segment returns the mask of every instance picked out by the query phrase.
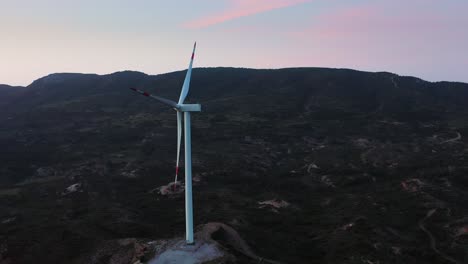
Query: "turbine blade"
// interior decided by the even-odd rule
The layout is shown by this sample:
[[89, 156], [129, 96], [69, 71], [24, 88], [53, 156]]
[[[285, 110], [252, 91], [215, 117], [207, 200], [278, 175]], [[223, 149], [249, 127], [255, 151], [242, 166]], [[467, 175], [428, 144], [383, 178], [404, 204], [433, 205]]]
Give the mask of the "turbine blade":
[[182, 126], [182, 113], [179, 111], [177, 111], [177, 153], [176, 166], [175, 173], [174, 190], [176, 187], [178, 177], [179, 167], [180, 156], [181, 146]]
[[131, 88], [129, 89], [139, 93], [143, 95], [154, 99], [164, 104], [168, 105], [177, 109], [179, 108], [178, 104], [175, 102], [171, 100], [167, 99], [157, 96], [150, 94], [147, 92], [139, 90], [135, 88]]
[[182, 88], [178, 104], [183, 104], [184, 101], [189, 91], [190, 82], [192, 70], [193, 63], [195, 54], [196, 46], [196, 42], [195, 42], [190, 62], [186, 75]]
[[152, 95], [150, 95], [150, 97], [156, 100], [160, 101], [160, 102], [177, 109], [181, 107], [175, 102], [171, 100], [163, 98], [158, 96]]

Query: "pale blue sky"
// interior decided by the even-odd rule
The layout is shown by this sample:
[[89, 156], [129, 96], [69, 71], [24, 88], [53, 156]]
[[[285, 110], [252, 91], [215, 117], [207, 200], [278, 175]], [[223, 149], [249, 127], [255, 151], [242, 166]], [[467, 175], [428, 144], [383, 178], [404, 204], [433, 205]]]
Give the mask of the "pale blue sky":
[[26, 85], [38, 78], [53, 72], [80, 72], [104, 74], [122, 70], [134, 70], [152, 74], [186, 69], [193, 41], [198, 40], [198, 47], [195, 67], [233, 66], [238, 67], [269, 68], [292, 67], [332, 67], [376, 71], [389, 71], [404, 75], [411, 75], [432, 81], [447, 80], [468, 82], [468, 1], [464, 0], [231, 0], [189, 0], [183, 1], [131, 0], [36, 0], [0, 0], [0, 83], [15, 85]]

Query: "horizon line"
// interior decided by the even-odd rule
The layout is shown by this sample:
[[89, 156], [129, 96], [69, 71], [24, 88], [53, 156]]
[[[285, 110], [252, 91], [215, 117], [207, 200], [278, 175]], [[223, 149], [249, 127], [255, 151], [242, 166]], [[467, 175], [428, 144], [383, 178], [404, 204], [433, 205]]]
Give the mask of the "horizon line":
[[[431, 83], [435, 83], [446, 82], [455, 83], [468, 84], [468, 82], [459, 81], [445, 80], [432, 81], [415, 76], [411, 75], [402, 75], [394, 72], [383, 70], [374, 71], [349, 68], [331, 67], [307, 66], [268, 68], [243, 67], [239, 66], [212, 66], [210, 67], [195, 67], [192, 69], [215, 69], [219, 68], [232, 69], [259, 70], [274, 70], [297, 69], [318, 69], [341, 70], [347, 70], [368, 73], [384, 73], [391, 74], [395, 75], [399, 77], [407, 77], [416, 78], [423, 81]], [[53, 72], [49, 74], [45, 75], [34, 80], [27, 85], [12, 85], [4, 83], [0, 83], [0, 85], [19, 88], [26, 88], [33, 84], [34, 82], [52, 75], [67, 74], [85, 75], [106, 76], [115, 74], [128, 72], [139, 73], [143, 74], [147, 76], [156, 76], [186, 71], [187, 69], [179, 70], [172, 71], [153, 74], [149, 74], [145, 72], [136, 70], [120, 70], [108, 73], [102, 73], [80, 72]]]

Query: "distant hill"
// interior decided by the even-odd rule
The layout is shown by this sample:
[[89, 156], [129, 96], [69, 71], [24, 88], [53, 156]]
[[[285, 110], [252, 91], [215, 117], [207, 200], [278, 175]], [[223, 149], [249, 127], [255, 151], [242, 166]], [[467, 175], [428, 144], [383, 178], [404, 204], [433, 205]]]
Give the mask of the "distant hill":
[[5, 106], [16, 97], [20, 95], [25, 91], [24, 87], [13, 87], [8, 85], [4, 85], [0, 84], [0, 109]]
[[[202, 102], [215, 100], [232, 101], [232, 97], [250, 97], [234, 104], [251, 104], [259, 110], [266, 111], [277, 102], [281, 102], [281, 107], [295, 107], [298, 112], [313, 107], [324, 107], [344, 111], [377, 111], [397, 114], [402, 112], [404, 117], [409, 112], [414, 113], [419, 112], [429, 114], [441, 111], [458, 111], [467, 107], [466, 100], [468, 93], [467, 84], [446, 82], [432, 83], [412, 77], [402, 77], [389, 73], [373, 73], [342, 69], [304, 68], [271, 70], [259, 70], [232, 68], [195, 68], [190, 97]], [[137, 72], [126, 71], [107, 75], [60, 73], [47, 76], [37, 80], [27, 87], [21, 99], [15, 102], [18, 112], [30, 107], [39, 108], [50, 107], [54, 104], [60, 104], [66, 107], [62, 110], [70, 110], [74, 107], [90, 107], [95, 112], [107, 107], [114, 108], [133, 103], [135, 107], [142, 104], [134, 103], [133, 96], [129, 98], [127, 88], [138, 87], [171, 98], [177, 98], [184, 72], [177, 72], [153, 76]], [[3, 90], [11, 90], [9, 93], [0, 91], [5, 96], [19, 94], [4, 86]], [[206, 107], [216, 106], [216, 103], [209, 103]], [[250, 106], [242, 110], [251, 110]]]
[[[374, 73], [344, 69], [302, 68], [263, 70], [232, 68], [196, 68], [193, 73], [188, 102], [202, 103], [202, 112], [193, 114], [193, 160], [195, 223], [222, 222], [234, 226], [259, 256], [287, 263], [444, 263], [456, 261], [467, 264], [468, 193], [468, 83], [434, 82], [384, 72]], [[37, 80], [27, 87], [0, 86], [0, 263], [80, 263], [85, 256], [92, 255], [96, 263], [108, 263], [112, 257], [100, 251], [106, 241], [135, 237], [150, 241], [184, 235], [184, 200], [182, 196], [170, 198], [159, 196], [152, 190], [173, 180], [176, 142], [175, 111], [129, 90], [134, 87], [174, 100], [178, 98], [186, 72], [182, 71], [152, 76], [137, 72], [126, 71], [105, 75], [64, 73], [52, 74]], [[284, 204], [287, 208], [275, 208], [267, 204]], [[238, 263], [259, 263], [246, 260]]]

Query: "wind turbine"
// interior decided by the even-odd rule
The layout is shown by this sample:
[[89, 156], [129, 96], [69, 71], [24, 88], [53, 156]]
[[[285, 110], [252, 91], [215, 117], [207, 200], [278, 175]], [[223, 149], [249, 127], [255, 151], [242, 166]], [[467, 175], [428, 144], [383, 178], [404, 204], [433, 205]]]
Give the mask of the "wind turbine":
[[175, 180], [174, 187], [176, 187], [177, 180], [179, 169], [179, 164], [181, 144], [182, 128], [182, 118], [184, 122], [185, 156], [185, 201], [186, 223], [186, 240], [187, 244], [194, 244], [193, 227], [193, 214], [192, 191], [192, 179], [191, 144], [191, 129], [190, 112], [201, 112], [201, 104], [184, 104], [184, 101], [187, 96], [189, 89], [193, 63], [195, 54], [196, 42], [195, 42], [190, 62], [182, 88], [178, 102], [163, 98], [135, 88], [130, 88], [130, 89], [143, 95], [154, 99], [173, 108], [177, 113], [177, 154], [175, 174]]

